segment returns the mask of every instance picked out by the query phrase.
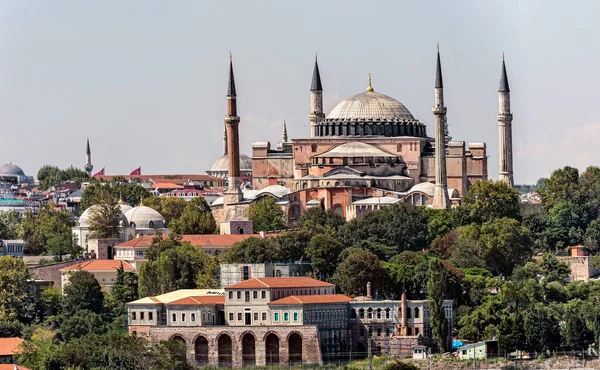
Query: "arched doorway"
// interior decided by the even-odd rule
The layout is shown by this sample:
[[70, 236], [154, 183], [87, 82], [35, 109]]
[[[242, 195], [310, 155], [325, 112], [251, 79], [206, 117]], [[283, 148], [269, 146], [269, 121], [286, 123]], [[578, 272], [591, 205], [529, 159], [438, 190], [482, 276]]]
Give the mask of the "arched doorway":
[[172, 337], [171, 336], [170, 341], [175, 344], [173, 347], [173, 354], [174, 358], [178, 360], [183, 362], [187, 361], [186, 355], [187, 353], [187, 347], [185, 339], [179, 335], [176, 335]]
[[279, 339], [277, 335], [271, 332], [266, 338], [265, 343], [266, 341], [266, 351], [265, 355], [266, 359], [266, 366], [279, 366]]
[[255, 366], [256, 359], [255, 348], [255, 339], [254, 335], [250, 333], [246, 333], [242, 338], [242, 367], [249, 366]]
[[207, 365], [209, 360], [208, 353], [208, 342], [206, 338], [202, 336], [198, 336], [195, 341], [195, 360], [197, 366], [202, 366]]
[[231, 367], [232, 363], [232, 341], [230, 336], [226, 334], [221, 334], [218, 339], [218, 362], [219, 366], [224, 367]]
[[297, 333], [292, 333], [289, 337], [288, 341], [289, 357], [289, 361], [291, 365], [298, 364], [302, 364], [302, 337]]

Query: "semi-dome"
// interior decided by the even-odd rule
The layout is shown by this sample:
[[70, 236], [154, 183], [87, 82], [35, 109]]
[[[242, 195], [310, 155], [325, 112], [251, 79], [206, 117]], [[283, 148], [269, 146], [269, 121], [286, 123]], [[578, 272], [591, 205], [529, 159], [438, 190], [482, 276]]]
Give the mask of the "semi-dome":
[[[85, 228], [89, 227], [90, 218], [92, 214], [93, 209], [95, 209], [99, 207], [98, 205], [92, 205], [92, 206], [86, 209], [81, 215], [78, 220], [79, 227], [81, 227]], [[119, 217], [119, 224], [122, 225], [127, 225], [128, 223], [128, 219], [124, 216], [123, 212], [123, 208], [121, 208], [121, 214]]]
[[362, 142], [350, 141], [337, 146], [328, 151], [314, 157], [317, 158], [343, 158], [366, 157], [396, 158], [397, 155], [388, 152], [374, 145]]
[[0, 169], [0, 175], [22, 176], [25, 176], [24, 171], [18, 166], [14, 164], [10, 163], [1, 166]]
[[337, 120], [414, 120], [414, 118], [408, 109], [401, 103], [397, 100], [386, 95], [372, 91], [357, 94], [340, 102], [327, 114], [326, 119]]
[[[228, 158], [227, 153], [221, 157], [217, 159], [211, 167], [211, 171], [223, 171], [228, 172]], [[251, 158], [244, 154], [240, 154], [240, 171], [252, 171], [252, 163]]]
[[126, 212], [125, 215], [130, 226], [133, 226], [137, 228], [162, 228], [166, 227], [166, 222], [164, 217], [158, 212], [152, 208], [145, 206], [139, 206], [131, 209]]

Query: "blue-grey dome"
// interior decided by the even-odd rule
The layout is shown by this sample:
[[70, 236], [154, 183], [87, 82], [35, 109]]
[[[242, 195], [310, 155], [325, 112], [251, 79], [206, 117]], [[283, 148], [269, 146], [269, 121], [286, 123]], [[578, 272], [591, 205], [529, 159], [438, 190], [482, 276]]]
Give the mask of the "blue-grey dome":
[[21, 176], [25, 176], [25, 175], [22, 169], [18, 166], [14, 164], [10, 163], [1, 166], [0, 168], [0, 175], [6, 175]]

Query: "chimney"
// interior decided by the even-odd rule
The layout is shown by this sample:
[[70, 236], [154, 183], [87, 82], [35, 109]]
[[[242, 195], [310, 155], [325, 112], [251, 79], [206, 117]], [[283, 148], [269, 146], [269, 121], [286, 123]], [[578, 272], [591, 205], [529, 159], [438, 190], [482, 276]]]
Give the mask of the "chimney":
[[371, 288], [371, 282], [367, 282], [367, 292], [366, 296], [368, 299], [372, 299]]

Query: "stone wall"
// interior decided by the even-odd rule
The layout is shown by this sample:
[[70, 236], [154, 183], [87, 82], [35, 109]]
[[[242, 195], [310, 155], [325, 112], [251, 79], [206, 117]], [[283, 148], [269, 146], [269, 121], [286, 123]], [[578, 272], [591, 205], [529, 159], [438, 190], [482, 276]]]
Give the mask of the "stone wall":
[[219, 355], [218, 340], [223, 335], [228, 335], [231, 339], [231, 350], [232, 354], [231, 363], [232, 367], [237, 368], [242, 367], [242, 341], [245, 335], [253, 335], [255, 343], [255, 366], [267, 366], [267, 350], [266, 339], [269, 334], [275, 334], [279, 339], [279, 364], [287, 365], [289, 358], [289, 338], [296, 332], [302, 339], [302, 363], [321, 363], [321, 354], [319, 333], [316, 326], [299, 326], [295, 327], [271, 326], [236, 327], [224, 326], [216, 326], [214, 327], [196, 327], [192, 328], [180, 327], [149, 327], [149, 339], [154, 343], [165, 340], [174, 339], [184, 340], [188, 350], [187, 353], [189, 361], [195, 364], [196, 360], [196, 342], [203, 337], [208, 341], [208, 365], [219, 366]]
[[61, 287], [61, 278], [60, 269], [74, 265], [84, 261], [79, 260], [71, 261], [63, 262], [47, 265], [31, 267], [29, 269], [33, 280], [39, 280], [52, 281], [55, 287]]

